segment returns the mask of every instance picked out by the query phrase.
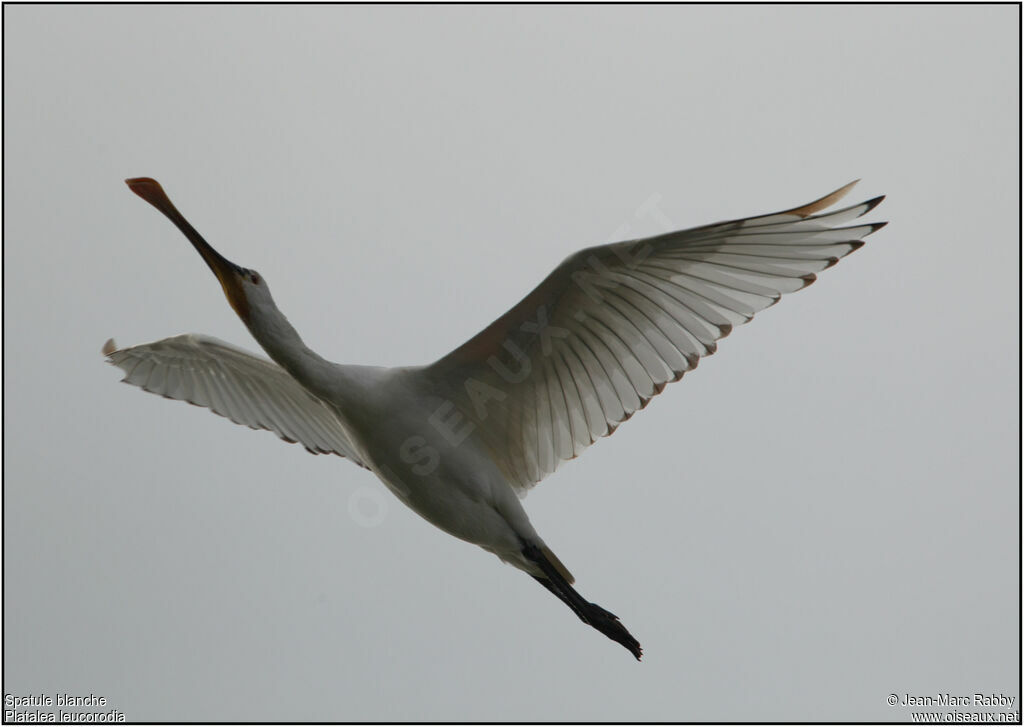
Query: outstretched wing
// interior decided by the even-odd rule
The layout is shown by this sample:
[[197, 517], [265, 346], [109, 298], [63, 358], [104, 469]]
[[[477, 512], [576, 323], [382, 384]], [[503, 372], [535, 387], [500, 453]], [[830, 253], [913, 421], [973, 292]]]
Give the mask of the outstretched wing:
[[346, 458], [363, 467], [339, 419], [327, 405], [309, 393], [283, 369], [274, 363], [211, 337], [192, 334], [186, 334], [118, 350], [111, 339], [102, 350], [108, 361], [126, 372], [123, 381], [153, 393], [204, 407], [236, 423], [273, 432], [286, 441], [301, 443], [311, 454], [333, 453]]
[[864, 244], [862, 239], [886, 223], [846, 225], [873, 209], [883, 197], [832, 212], [818, 214], [846, 194], [853, 183], [815, 202], [779, 213], [724, 222], [644, 239], [588, 248], [570, 256], [516, 306], [461, 346], [426, 369], [473, 428], [521, 495], [565, 460], [574, 458], [600, 437], [607, 436], [658, 393], [716, 350], [716, 341], [783, 296], [812, 284], [817, 274]]

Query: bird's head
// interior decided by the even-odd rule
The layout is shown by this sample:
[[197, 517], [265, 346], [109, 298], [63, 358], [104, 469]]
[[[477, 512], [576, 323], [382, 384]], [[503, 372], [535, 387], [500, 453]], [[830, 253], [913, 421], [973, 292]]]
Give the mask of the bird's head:
[[175, 207], [157, 181], [147, 177], [126, 179], [126, 183], [133, 192], [152, 205], [170, 219], [187, 237], [218, 279], [229, 303], [243, 321], [249, 325], [253, 308], [270, 299], [269, 289], [263, 277], [258, 272], [236, 265], [217, 252], [191, 225]]

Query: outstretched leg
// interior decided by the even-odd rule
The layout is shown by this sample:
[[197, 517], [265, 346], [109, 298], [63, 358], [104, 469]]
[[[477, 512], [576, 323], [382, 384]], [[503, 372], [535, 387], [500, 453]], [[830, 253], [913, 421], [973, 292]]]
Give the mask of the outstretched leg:
[[539, 567], [547, 577], [533, 577], [561, 600], [584, 622], [625, 647], [640, 661], [642, 652], [640, 644], [621, 623], [615, 615], [595, 604], [587, 601], [574, 589], [546, 558], [538, 547], [531, 545], [525, 545], [522, 551], [524, 556]]

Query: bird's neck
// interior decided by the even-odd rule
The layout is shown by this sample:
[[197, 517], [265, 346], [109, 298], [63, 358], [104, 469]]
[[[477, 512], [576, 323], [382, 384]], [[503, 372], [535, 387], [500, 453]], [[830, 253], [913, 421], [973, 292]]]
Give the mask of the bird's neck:
[[272, 306], [256, 306], [251, 309], [249, 318], [245, 322], [251, 333], [267, 354], [307, 389], [321, 397], [328, 391], [331, 383], [330, 371], [334, 366], [306, 346], [297, 332], [280, 310]]

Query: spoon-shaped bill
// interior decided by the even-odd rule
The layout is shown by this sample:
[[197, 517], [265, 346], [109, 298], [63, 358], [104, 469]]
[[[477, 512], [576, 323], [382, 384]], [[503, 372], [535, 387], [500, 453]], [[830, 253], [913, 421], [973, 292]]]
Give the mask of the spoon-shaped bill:
[[242, 269], [218, 253], [195, 229], [176, 208], [157, 180], [147, 177], [138, 177], [124, 180], [131, 191], [152, 205], [174, 223], [189, 240], [206, 262], [218, 279], [230, 304], [244, 320], [248, 315], [248, 305], [241, 284]]

